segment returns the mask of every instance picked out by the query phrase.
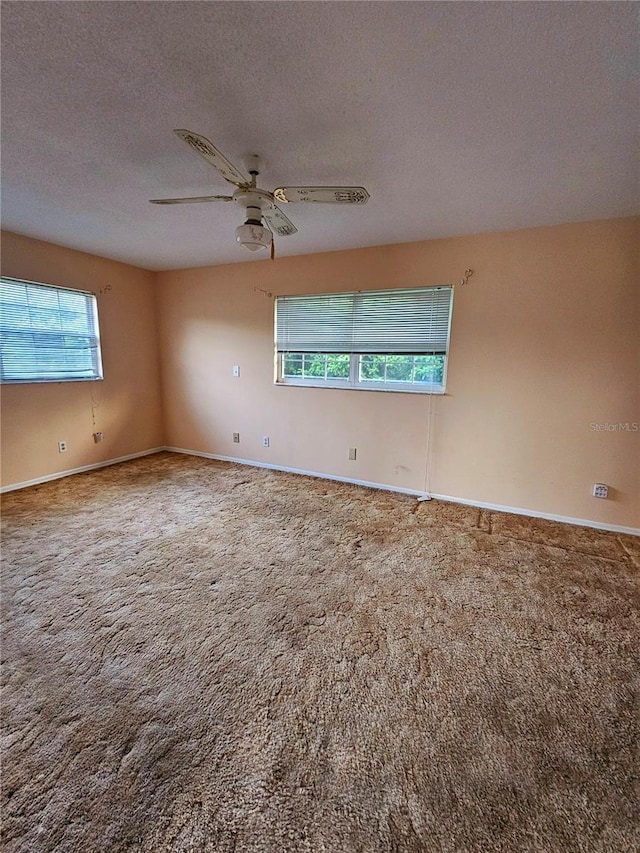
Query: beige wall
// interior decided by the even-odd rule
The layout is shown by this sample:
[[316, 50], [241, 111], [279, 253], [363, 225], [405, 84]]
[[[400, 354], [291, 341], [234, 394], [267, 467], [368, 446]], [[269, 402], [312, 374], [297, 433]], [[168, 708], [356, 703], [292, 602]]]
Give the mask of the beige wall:
[[[97, 294], [105, 381], [2, 385], [2, 485], [19, 483], [157, 447], [163, 445], [153, 274], [130, 266], [9, 233], [2, 233], [2, 275], [92, 291]], [[59, 454], [57, 444], [60, 439], [68, 441], [68, 452]], [[103, 431], [104, 442], [94, 444], [93, 431]]]
[[[2, 272], [6, 275], [92, 290], [98, 294], [105, 382], [2, 386], [2, 484], [17, 483], [165, 445], [252, 460], [464, 499], [616, 525], [640, 527], [640, 432], [592, 430], [591, 424], [640, 423], [638, 333], [639, 324], [638, 220], [625, 219], [237, 264], [156, 274], [16, 235], [3, 234]], [[456, 286], [447, 394], [439, 396], [274, 386], [273, 370], [273, 294], [337, 291], [456, 283], [467, 266], [475, 270], [467, 287]], [[608, 482], [612, 495], [606, 502], [590, 497], [593, 482]], [[161, 414], [158, 342], [164, 390], [164, 425]], [[92, 443], [96, 428], [106, 434], [103, 444]], [[57, 452], [59, 438], [70, 444], [66, 455]], [[358, 447], [357, 462], [348, 461], [348, 447]], [[271, 448], [262, 448], [262, 435], [270, 435]], [[232, 444], [232, 432], [241, 432], [241, 444]], [[232, 377], [233, 364], [240, 365], [240, 378]]]
[[[624, 219], [279, 259], [157, 274], [163, 387], [166, 445], [230, 456], [465, 499], [624, 526], [640, 527], [640, 432], [593, 431], [591, 423], [640, 423], [638, 335], [639, 321], [638, 220]], [[456, 286], [447, 392], [444, 396], [274, 386], [273, 380], [273, 295], [445, 284], [455, 283], [469, 266], [475, 273], [466, 287]], [[593, 482], [606, 482], [612, 490], [606, 502], [590, 496]], [[348, 447], [358, 447], [358, 460], [348, 461]], [[270, 435], [271, 448], [261, 447], [262, 435]], [[232, 444], [232, 432], [241, 432], [241, 444]], [[233, 364], [240, 365], [240, 378], [232, 377]]]

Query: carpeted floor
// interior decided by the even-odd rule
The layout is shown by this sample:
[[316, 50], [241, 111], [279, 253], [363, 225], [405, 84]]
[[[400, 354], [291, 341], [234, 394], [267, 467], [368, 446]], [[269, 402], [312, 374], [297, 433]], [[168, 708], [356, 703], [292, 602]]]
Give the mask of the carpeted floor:
[[639, 768], [640, 539], [436, 502], [420, 504], [406, 496], [173, 454], [158, 455], [9, 494], [3, 500], [4, 701], [3, 834], [5, 853], [154, 853], [215, 851], [219, 853], [419, 853], [586, 853], [640, 850]]

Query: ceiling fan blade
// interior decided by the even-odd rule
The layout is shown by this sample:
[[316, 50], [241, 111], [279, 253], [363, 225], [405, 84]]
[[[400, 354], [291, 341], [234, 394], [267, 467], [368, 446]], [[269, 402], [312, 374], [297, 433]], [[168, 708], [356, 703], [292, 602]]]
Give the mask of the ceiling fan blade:
[[365, 204], [370, 197], [366, 189], [362, 187], [281, 187], [274, 190], [273, 194], [277, 201], [289, 203], [298, 202], [312, 202], [340, 204]]
[[272, 231], [281, 236], [287, 236], [295, 234], [298, 230], [278, 207], [274, 204], [271, 208], [266, 208], [262, 211], [262, 215]]
[[250, 185], [250, 179], [238, 169], [207, 139], [203, 136], [194, 132], [184, 129], [177, 129], [173, 131], [190, 146], [195, 151], [218, 170], [227, 181], [237, 186], [246, 186]]
[[178, 198], [156, 199], [150, 200], [150, 203], [157, 204], [175, 204], [198, 203], [202, 203], [220, 201], [232, 201], [234, 197], [230, 196], [214, 195], [215, 196], [193, 197]]

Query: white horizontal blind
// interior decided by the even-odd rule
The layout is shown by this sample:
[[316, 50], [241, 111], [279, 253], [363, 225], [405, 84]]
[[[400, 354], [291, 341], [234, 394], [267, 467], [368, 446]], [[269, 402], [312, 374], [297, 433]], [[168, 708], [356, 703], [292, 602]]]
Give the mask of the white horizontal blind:
[[12, 279], [0, 278], [0, 382], [34, 382], [97, 379], [102, 377], [96, 298], [90, 293]]
[[333, 295], [280, 297], [276, 298], [276, 344], [278, 352], [408, 354], [447, 354], [452, 295], [452, 287], [429, 288], [347, 293]]

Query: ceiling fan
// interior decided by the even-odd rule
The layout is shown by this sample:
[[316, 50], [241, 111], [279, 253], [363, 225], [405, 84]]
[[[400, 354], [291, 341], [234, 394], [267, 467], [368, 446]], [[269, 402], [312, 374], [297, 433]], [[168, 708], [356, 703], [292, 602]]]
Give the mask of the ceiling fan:
[[219, 195], [149, 200], [154, 204], [177, 204], [233, 201], [246, 210], [245, 223], [236, 228], [237, 243], [252, 251], [271, 247], [273, 255], [273, 235], [288, 236], [295, 234], [297, 229], [276, 203], [310, 202], [336, 204], [365, 204], [370, 196], [364, 187], [279, 187], [270, 192], [258, 187], [259, 159], [256, 155], [251, 156], [246, 164], [249, 177], [231, 163], [208, 139], [197, 133], [184, 129], [175, 129], [175, 133], [188, 145], [218, 170], [222, 177], [237, 188], [231, 196]]

